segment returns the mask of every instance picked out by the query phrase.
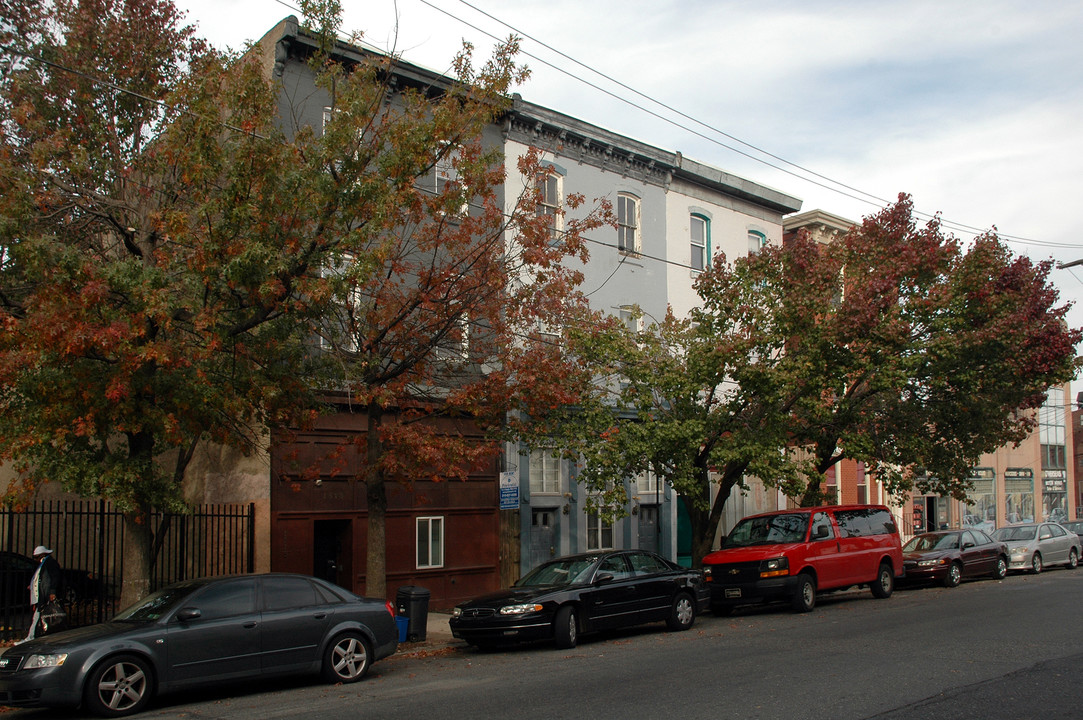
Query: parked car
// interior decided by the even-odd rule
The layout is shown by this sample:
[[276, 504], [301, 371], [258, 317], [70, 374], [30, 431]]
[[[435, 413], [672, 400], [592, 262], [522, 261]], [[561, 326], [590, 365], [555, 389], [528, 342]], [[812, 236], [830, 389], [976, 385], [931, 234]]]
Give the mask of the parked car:
[[479, 648], [530, 640], [552, 640], [558, 648], [574, 648], [580, 634], [665, 620], [670, 630], [686, 630], [692, 626], [698, 613], [706, 609], [707, 597], [701, 572], [684, 568], [648, 551], [630, 550], [581, 554], [564, 557], [545, 563], [526, 574], [510, 588], [477, 597], [454, 608], [449, 623], [453, 636]]
[[1078, 535], [1067, 530], [1057, 523], [1031, 523], [1000, 528], [994, 534], [994, 538], [1007, 544], [1010, 550], [1009, 569], [1040, 573], [1046, 565], [1062, 564], [1071, 569], [1077, 567], [1080, 555], [1080, 539]]
[[1063, 527], [1070, 532], [1075, 532], [1083, 541], [1083, 520], [1078, 520], [1061, 523], [1062, 527]]
[[938, 582], [949, 588], [957, 587], [964, 577], [990, 576], [995, 579], [1003, 579], [1007, 573], [1009, 558], [1009, 549], [1005, 543], [994, 540], [980, 529], [931, 532], [916, 536], [902, 546], [906, 583]]
[[[38, 561], [16, 552], [0, 551], [0, 607], [17, 609], [29, 607], [29, 584], [39, 565]], [[69, 605], [83, 600], [99, 597], [102, 582], [92, 573], [77, 569], [61, 567], [60, 598]]]
[[903, 576], [904, 566], [898, 529], [890, 512], [885, 506], [851, 505], [802, 508], [755, 515], [741, 520], [723, 541], [721, 549], [706, 556], [703, 561], [704, 572], [710, 592], [711, 609], [717, 614], [729, 614], [738, 606], [780, 600], [789, 601], [794, 611], [807, 612], [814, 608], [818, 593], [867, 584], [876, 598], [887, 598], [892, 594], [895, 578]]
[[8, 648], [0, 657], [0, 704], [16, 706], [81, 706], [98, 715], [114, 717], [140, 712], [155, 695], [197, 686], [252, 677], [319, 672], [330, 683], [349, 683], [362, 679], [372, 663], [396, 652], [398, 634], [390, 602], [362, 598], [328, 583], [301, 575], [269, 574], [190, 580], [168, 586], [121, 612], [112, 621], [50, 635]]

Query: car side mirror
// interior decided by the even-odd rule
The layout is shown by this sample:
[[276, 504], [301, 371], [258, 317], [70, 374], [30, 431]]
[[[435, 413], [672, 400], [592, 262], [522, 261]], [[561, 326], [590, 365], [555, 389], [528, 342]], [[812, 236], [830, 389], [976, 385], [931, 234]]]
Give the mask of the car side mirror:
[[813, 532], [812, 539], [815, 540], [823, 539], [829, 537], [830, 531], [828, 527], [822, 525], [814, 528]]
[[202, 613], [198, 608], [187, 607], [179, 610], [175, 616], [179, 621], [184, 622], [200, 618]]
[[608, 582], [614, 580], [614, 575], [611, 573], [599, 573], [595, 579], [595, 583], [601, 583]]
[[965, 542], [963, 545], [963, 549], [965, 550], [970, 548], [975, 547], [975, 543], [971, 542]]

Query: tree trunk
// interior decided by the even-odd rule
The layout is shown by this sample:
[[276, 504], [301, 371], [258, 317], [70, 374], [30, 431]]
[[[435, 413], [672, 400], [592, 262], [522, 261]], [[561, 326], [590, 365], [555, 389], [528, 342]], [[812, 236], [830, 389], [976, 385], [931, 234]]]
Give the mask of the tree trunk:
[[125, 533], [122, 554], [123, 567], [121, 592], [119, 602], [121, 608], [127, 608], [147, 596], [150, 591], [152, 532], [150, 525], [150, 513], [146, 508], [125, 512], [123, 519]]
[[382, 409], [373, 403], [368, 409], [368, 422], [366, 439], [367, 449], [366, 495], [367, 501], [367, 530], [365, 595], [377, 598], [387, 598], [386, 577], [386, 526], [387, 494], [384, 475], [380, 462], [384, 451], [380, 435], [380, 427], [382, 419]]

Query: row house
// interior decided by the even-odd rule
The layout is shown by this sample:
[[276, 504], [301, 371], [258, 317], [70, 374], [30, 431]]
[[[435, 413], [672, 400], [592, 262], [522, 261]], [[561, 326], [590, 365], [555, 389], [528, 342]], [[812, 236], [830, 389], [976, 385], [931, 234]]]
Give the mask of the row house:
[[[597, 308], [634, 323], [637, 307], [648, 321], [662, 318], [669, 307], [684, 314], [697, 302], [692, 284], [697, 274], [721, 253], [731, 259], [782, 240], [782, 217], [800, 209], [800, 201], [781, 192], [516, 97], [501, 123], [486, 130], [484, 142], [502, 146], [507, 169], [506, 203], [509, 208], [525, 189], [515, 161], [532, 146], [542, 150], [547, 171], [545, 203], [560, 206], [569, 193], [609, 198], [618, 216], [619, 228], [593, 231], [590, 261], [583, 266], [584, 288]], [[574, 462], [562, 460], [551, 451], [507, 446], [503, 461], [461, 483], [420, 483], [415, 492], [391, 496], [387, 525], [387, 588], [417, 584], [429, 589], [436, 608], [505, 584], [551, 556], [594, 549], [645, 547], [675, 559], [687, 553], [679, 500], [653, 477], [634, 478], [628, 517], [610, 526], [585, 511]], [[365, 427], [355, 413], [333, 414], [305, 436], [270, 438], [267, 520], [270, 529], [269, 568], [318, 574], [358, 591], [364, 590], [365, 500], [358, 467], [310, 482], [288, 472], [283, 458], [292, 458], [295, 466], [316, 463], [347, 436]], [[284, 118], [318, 128], [327, 101], [314, 86], [304, 60], [312, 45], [293, 18], [286, 18], [261, 41], [272, 74], [282, 88]], [[440, 83], [440, 76], [402, 62], [395, 67], [403, 82]], [[501, 483], [514, 486], [514, 493], [501, 492]], [[477, 431], [460, 423], [454, 432]]]
[[[593, 233], [590, 259], [581, 269], [585, 278], [582, 286], [595, 308], [619, 317], [636, 329], [664, 317], [669, 307], [681, 317], [699, 302], [693, 287], [695, 276], [722, 254], [728, 261], [782, 240], [783, 217], [800, 209], [800, 200], [773, 189], [615, 133], [517, 97], [504, 126], [504, 147], [510, 173], [515, 159], [530, 146], [543, 150], [549, 175], [546, 188], [556, 205], [566, 193], [578, 192], [589, 198], [608, 197], [618, 217], [618, 226]], [[523, 572], [557, 555], [611, 548], [646, 548], [673, 560], [688, 561], [690, 542], [682, 504], [670, 489], [650, 475], [629, 479], [627, 517], [611, 525], [584, 510], [583, 488], [576, 483], [577, 462], [560, 458], [555, 449], [506, 448], [507, 466], [518, 484], [520, 509], [520, 565]], [[525, 190], [509, 183], [509, 194]], [[754, 498], [755, 507], [766, 507], [764, 502]]]

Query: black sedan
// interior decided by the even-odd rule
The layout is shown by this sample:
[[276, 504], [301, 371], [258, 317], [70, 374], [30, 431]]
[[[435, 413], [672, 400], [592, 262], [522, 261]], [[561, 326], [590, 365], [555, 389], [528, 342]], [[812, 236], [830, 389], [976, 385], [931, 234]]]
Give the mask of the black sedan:
[[905, 583], [938, 582], [949, 588], [958, 586], [964, 577], [988, 576], [997, 579], [1003, 579], [1007, 572], [1009, 553], [1007, 545], [992, 538], [983, 531], [973, 528], [964, 530], [931, 532], [916, 536], [903, 546]]
[[671, 630], [686, 630], [693, 625], [696, 615], [706, 609], [709, 599], [701, 572], [684, 568], [647, 551], [632, 550], [581, 554], [553, 560], [534, 569], [508, 589], [475, 598], [454, 608], [449, 624], [454, 636], [478, 647], [486, 647], [523, 641], [551, 639], [558, 648], [574, 648], [579, 634], [664, 620]]
[[268, 574], [183, 581], [162, 589], [117, 615], [112, 621], [50, 635], [9, 648], [0, 657], [0, 706], [82, 706], [98, 715], [116, 717], [141, 711], [154, 695], [200, 685], [263, 676], [320, 672], [329, 683], [349, 683], [362, 679], [371, 663], [396, 652], [398, 635], [390, 602], [361, 598], [329, 583], [300, 575]]

